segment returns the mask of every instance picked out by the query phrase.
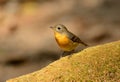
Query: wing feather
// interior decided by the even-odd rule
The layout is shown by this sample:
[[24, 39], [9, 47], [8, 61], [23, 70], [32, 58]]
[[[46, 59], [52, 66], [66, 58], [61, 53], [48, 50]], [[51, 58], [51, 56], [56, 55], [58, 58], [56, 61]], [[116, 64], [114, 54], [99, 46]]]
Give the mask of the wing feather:
[[74, 42], [80, 43], [86, 46], [89, 46], [87, 44], [80, 40], [80, 38], [79, 38], [73, 34], [71, 33], [70, 32], [69, 38]]

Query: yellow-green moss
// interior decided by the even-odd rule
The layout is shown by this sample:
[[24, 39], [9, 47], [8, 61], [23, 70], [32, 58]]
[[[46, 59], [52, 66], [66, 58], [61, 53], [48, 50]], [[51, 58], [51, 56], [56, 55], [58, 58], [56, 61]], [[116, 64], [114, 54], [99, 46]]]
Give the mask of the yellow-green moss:
[[27, 75], [20, 76], [20, 77], [9, 80], [6, 82], [116, 82], [120, 81], [120, 41], [116, 41], [118, 42], [114, 42], [103, 45], [96, 46], [94, 47], [90, 47], [78, 53], [74, 54], [73, 54], [71, 58], [65, 57], [64, 57], [59, 60], [52, 63], [46, 67], [41, 70], [37, 71]]

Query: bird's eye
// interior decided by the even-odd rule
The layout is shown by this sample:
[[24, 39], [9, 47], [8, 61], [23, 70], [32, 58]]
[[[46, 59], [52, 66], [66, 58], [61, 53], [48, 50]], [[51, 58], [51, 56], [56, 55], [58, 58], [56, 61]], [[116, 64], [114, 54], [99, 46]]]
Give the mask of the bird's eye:
[[59, 30], [62, 28], [58, 27], [58, 31]]

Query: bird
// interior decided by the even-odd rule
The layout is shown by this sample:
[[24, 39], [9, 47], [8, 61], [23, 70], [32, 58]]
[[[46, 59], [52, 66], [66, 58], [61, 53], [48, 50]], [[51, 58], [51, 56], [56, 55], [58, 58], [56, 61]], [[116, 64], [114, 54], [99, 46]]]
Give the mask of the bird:
[[80, 39], [79, 37], [78, 37], [67, 29], [67, 27], [62, 24], [58, 24], [54, 26], [49, 27], [53, 30], [55, 38], [55, 39], [60, 48], [65, 52], [69, 52], [74, 51], [79, 44], [81, 44], [85, 46], [89, 46], [81, 40]]

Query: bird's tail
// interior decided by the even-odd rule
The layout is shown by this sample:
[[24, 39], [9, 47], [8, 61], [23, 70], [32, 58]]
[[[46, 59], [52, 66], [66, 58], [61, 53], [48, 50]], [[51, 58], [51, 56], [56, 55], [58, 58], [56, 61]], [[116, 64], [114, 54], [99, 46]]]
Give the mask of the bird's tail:
[[89, 45], [83, 42], [81, 42], [84, 46], [88, 46]]

